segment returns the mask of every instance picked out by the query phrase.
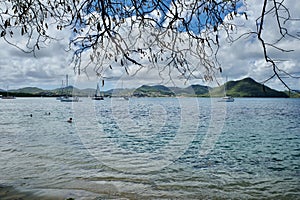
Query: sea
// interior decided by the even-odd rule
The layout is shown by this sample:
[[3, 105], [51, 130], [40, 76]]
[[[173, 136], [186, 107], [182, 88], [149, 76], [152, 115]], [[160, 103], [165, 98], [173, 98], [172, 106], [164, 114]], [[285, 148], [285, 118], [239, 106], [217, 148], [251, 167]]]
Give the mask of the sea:
[[[61, 102], [53, 98], [21, 98], [0, 100], [0, 199], [161, 199], [300, 199], [300, 99], [286, 98], [236, 98], [234, 102], [219, 102], [219, 98], [167, 98], [131, 98], [127, 100], [120, 98], [106, 98], [102, 101], [94, 101], [88, 98], [81, 98], [80, 102]], [[72, 124], [66, 121], [72, 117]]]

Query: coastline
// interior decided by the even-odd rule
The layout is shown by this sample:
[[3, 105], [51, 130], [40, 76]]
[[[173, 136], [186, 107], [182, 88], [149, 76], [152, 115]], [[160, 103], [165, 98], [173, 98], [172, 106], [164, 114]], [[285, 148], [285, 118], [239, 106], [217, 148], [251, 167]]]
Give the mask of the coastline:
[[100, 195], [101, 194], [97, 194], [83, 190], [69, 189], [39, 189], [23, 191], [17, 189], [12, 186], [0, 185], [0, 199], [3, 200], [71, 200], [86, 199], [90, 200], [97, 199]]

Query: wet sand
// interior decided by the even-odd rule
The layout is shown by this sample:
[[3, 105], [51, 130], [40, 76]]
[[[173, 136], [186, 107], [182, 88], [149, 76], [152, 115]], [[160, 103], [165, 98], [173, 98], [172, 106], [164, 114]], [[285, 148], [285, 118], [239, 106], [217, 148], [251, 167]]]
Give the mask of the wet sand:
[[102, 194], [96, 193], [89, 191], [77, 189], [43, 189], [23, 191], [18, 190], [12, 186], [8, 186], [0, 185], [0, 200], [91, 200], [110, 199], [114, 200], [115, 199], [121, 200], [132, 199], [140, 199], [131, 194], [130, 197], [123, 197], [117, 194], [109, 194], [110, 189], [106, 188], [102, 188], [105, 189], [103, 190], [108, 189], [106, 194]]
[[0, 199], [3, 200], [22, 200], [31, 199], [36, 200], [39, 198], [34, 196], [28, 192], [22, 192], [17, 190], [10, 186], [6, 186], [0, 185]]
[[49, 191], [44, 191], [35, 193], [34, 191], [20, 191], [10, 186], [6, 186], [0, 185], [0, 199], [3, 200], [65, 200], [90, 199], [94, 199], [96, 198], [87, 197], [90, 195], [86, 194], [81, 193], [83, 192], [77, 191], [73, 191], [73, 192], [68, 190], [64, 191], [55, 190]]

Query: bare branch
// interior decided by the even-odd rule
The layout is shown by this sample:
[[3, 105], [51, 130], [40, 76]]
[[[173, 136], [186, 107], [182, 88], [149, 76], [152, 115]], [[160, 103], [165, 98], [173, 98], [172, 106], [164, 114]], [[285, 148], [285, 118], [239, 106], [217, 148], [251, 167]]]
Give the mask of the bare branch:
[[[223, 71], [218, 59], [218, 55], [221, 45], [219, 40], [221, 31], [226, 33], [227, 40], [231, 42], [235, 41], [232, 36], [234, 29], [239, 29], [238, 25], [234, 24], [233, 19], [240, 17], [248, 18], [247, 13], [238, 9], [242, 6], [248, 6], [245, 0], [214, 0], [206, 1], [198, 0], [194, 1], [172, 0], [168, 2], [159, 0], [145, 1], [130, 0], [126, 1], [106, 0], [62, 0], [56, 1], [34, 0], [0, 1], [0, 35], [7, 43], [27, 52], [33, 53], [47, 46], [47, 42], [58, 39], [51, 35], [51, 29], [71, 31], [70, 37], [69, 50], [74, 53], [72, 61], [76, 73], [87, 73], [87, 68], [92, 68], [97, 75], [104, 76], [107, 70], [112, 70], [116, 68], [121, 68], [130, 75], [134, 75], [143, 68], [156, 68], [162, 79], [165, 71], [169, 76], [169, 80], [172, 81], [172, 74], [174, 70], [187, 79], [194, 78], [202, 78], [207, 81], [215, 80], [215, 75]], [[287, 7], [284, 0], [264, 0], [261, 15], [257, 20], [257, 30], [245, 33], [236, 39], [254, 35], [259, 39], [262, 48], [265, 61], [272, 64], [274, 75], [288, 88], [285, 82], [281, 79], [280, 68], [270, 54], [270, 48], [285, 53], [291, 52], [293, 50], [280, 47], [280, 42], [287, 38], [300, 39], [299, 34], [291, 34], [285, 25], [289, 22], [297, 19], [293, 18]], [[275, 41], [269, 42], [263, 36], [266, 16], [275, 18], [280, 37]], [[20, 44], [12, 39], [21, 37], [27, 41]]]

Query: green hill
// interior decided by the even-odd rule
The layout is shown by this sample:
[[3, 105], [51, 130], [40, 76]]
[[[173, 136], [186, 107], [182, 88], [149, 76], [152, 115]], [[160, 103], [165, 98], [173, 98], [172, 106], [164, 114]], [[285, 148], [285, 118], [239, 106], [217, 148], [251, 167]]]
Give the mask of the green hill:
[[48, 93], [47, 92], [47, 91], [40, 88], [34, 87], [25, 87], [23, 88], [11, 90], [7, 91], [9, 92], [9, 95], [20, 97], [29, 97], [42, 96], [46, 96], [42, 94]]
[[298, 90], [293, 90], [295, 91], [292, 91], [288, 92], [290, 91], [286, 91], [284, 92], [292, 98], [300, 98], [300, 91]]
[[186, 87], [188, 88], [171, 87], [170, 86], [171, 91], [175, 93], [178, 96], [208, 96], [209, 87], [196, 84], [198, 85], [193, 85]]
[[[198, 97], [207, 97], [212, 96], [219, 97], [224, 96], [224, 89], [226, 86], [226, 94], [235, 97], [289, 97], [289, 92], [281, 92], [270, 88], [261, 84], [250, 78], [246, 78], [241, 80], [235, 81], [230, 81], [223, 85], [219, 87], [211, 88], [207, 86], [199, 85], [192, 85], [185, 88], [173, 87], [168, 87], [161, 85], [156, 85], [152, 86], [144, 85], [136, 89], [113, 89], [106, 91], [100, 91], [105, 96], [125, 96], [148, 97], [170, 97], [175, 96]], [[9, 95], [28, 97], [32, 96], [36, 96], [53, 97], [62, 95], [89, 96], [94, 95], [95, 89], [79, 89], [72, 86], [67, 86], [69, 87], [63, 88], [63, 95], [61, 88], [50, 90], [45, 90], [35, 87], [28, 87], [22, 88], [15, 90], [9, 90]], [[299, 91], [291, 91], [291, 97], [300, 97]], [[6, 91], [0, 89], [0, 95], [6, 95]]]
[[207, 94], [209, 91], [209, 87], [201, 85], [192, 85], [190, 86], [186, 89], [192, 91], [196, 94], [195, 95], [199, 96]]
[[37, 94], [43, 92], [44, 92], [44, 90], [40, 88], [34, 87], [24, 87], [26, 88], [22, 88], [14, 90], [9, 90], [9, 92], [14, 93], [24, 93]]
[[257, 82], [251, 78], [247, 78], [237, 81], [230, 81], [225, 84], [225, 85], [215, 88], [210, 93], [214, 96], [220, 96], [224, 95], [224, 87], [226, 87], [226, 94], [230, 96], [237, 97], [289, 97], [286, 93], [275, 90], [261, 84]]
[[156, 97], [171, 96], [175, 96], [175, 93], [169, 88], [165, 86], [161, 85], [157, 85], [153, 86], [144, 85], [134, 90], [133, 95], [133, 96], [142, 97]]

